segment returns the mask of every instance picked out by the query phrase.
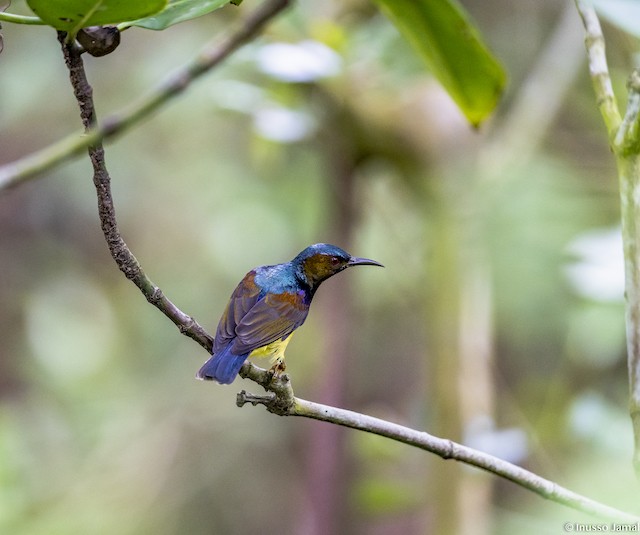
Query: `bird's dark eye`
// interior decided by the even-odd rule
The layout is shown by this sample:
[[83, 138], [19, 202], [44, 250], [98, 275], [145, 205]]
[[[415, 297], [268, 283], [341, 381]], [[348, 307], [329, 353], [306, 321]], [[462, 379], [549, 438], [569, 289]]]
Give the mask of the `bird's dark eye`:
[[333, 256], [330, 258], [330, 262], [332, 266], [338, 266], [341, 262], [340, 258], [336, 257], [337, 256]]

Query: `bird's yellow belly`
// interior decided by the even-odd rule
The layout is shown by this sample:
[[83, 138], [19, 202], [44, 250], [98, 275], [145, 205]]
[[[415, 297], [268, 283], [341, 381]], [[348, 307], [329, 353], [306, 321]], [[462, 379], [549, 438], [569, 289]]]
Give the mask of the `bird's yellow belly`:
[[283, 340], [278, 340], [260, 348], [256, 349], [250, 353], [249, 357], [264, 358], [268, 358], [272, 362], [278, 361], [283, 363], [284, 359], [284, 353], [292, 335], [290, 335]]

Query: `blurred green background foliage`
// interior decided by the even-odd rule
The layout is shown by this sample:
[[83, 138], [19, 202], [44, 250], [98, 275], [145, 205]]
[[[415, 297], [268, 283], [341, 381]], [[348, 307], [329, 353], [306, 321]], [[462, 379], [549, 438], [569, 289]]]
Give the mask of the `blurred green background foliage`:
[[[588, 79], [578, 15], [568, 1], [463, 0], [490, 47], [509, 72], [510, 86], [494, 118], [474, 132], [396, 30], [367, 1], [299, 1], [253, 42], [153, 118], [106, 146], [121, 233], [148, 273], [170, 299], [212, 332], [235, 283], [253, 266], [286, 261], [311, 242], [328, 241], [385, 264], [386, 270], [354, 270], [326, 283], [319, 292], [308, 321], [288, 346], [288, 369], [298, 396], [369, 413], [458, 440], [525, 466], [576, 491], [631, 511], [638, 502], [630, 461], [632, 440], [626, 409], [627, 388], [616, 174]], [[159, 314], [117, 270], [102, 239], [88, 160], [81, 158], [0, 197], [0, 532], [15, 535], [321, 533], [559, 533], [564, 522], [586, 519], [495, 478], [374, 437], [234, 406], [236, 390], [258, 388], [238, 381], [228, 388], [199, 382], [193, 376], [207, 355]], [[0, 58], [0, 164], [7, 163], [79, 129], [78, 113], [53, 29], [3, 24], [4, 50]], [[109, 57], [85, 59], [100, 116], [118, 110], [197, 53], [204, 43], [254, 6], [246, 0], [240, 8], [229, 7], [158, 33], [134, 28], [123, 33], [121, 46]], [[615, 90], [621, 94], [638, 42], [605, 24]], [[562, 35], [570, 37], [546, 64], [544, 56]]]

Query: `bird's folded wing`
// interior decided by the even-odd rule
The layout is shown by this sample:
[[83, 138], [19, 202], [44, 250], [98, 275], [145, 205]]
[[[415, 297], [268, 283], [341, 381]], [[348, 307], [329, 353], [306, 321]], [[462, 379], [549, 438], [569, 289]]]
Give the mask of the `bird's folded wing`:
[[249, 352], [278, 340], [286, 338], [305, 321], [309, 308], [307, 301], [303, 292], [286, 292], [278, 294], [268, 294], [262, 299], [258, 300], [235, 327], [237, 337], [234, 343], [234, 353], [242, 353]]
[[250, 271], [238, 285], [234, 291], [220, 320], [217, 329], [213, 349], [213, 354], [216, 354], [229, 344], [230, 341], [236, 338], [236, 328], [243, 318], [252, 308], [264, 294], [261, 289], [255, 282], [255, 271]]

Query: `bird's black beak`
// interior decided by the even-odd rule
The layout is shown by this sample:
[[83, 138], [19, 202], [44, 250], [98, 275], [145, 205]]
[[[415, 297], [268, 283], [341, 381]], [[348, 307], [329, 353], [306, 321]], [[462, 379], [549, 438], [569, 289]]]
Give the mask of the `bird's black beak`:
[[347, 263], [348, 267], [360, 265], [371, 265], [375, 266], [384, 267], [382, 264], [376, 261], [370, 259], [364, 258], [355, 257], [351, 257]]

